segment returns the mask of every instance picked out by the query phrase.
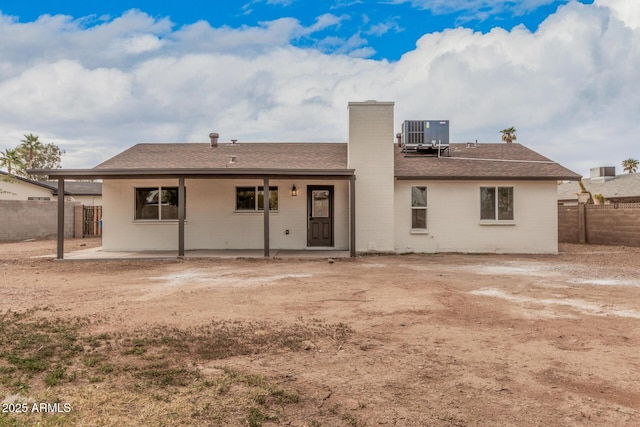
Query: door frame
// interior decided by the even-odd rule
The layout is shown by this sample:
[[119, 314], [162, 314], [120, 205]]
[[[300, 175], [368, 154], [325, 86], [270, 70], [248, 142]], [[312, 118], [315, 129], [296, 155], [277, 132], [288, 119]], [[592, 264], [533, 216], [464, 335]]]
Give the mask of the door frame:
[[326, 247], [328, 246], [317, 246], [311, 245], [311, 230], [310, 221], [312, 218], [312, 195], [314, 190], [325, 190], [329, 191], [329, 209], [330, 231], [330, 243], [328, 247], [333, 247], [335, 246], [334, 225], [334, 185], [307, 185], [307, 247], [311, 248], [318, 247]]

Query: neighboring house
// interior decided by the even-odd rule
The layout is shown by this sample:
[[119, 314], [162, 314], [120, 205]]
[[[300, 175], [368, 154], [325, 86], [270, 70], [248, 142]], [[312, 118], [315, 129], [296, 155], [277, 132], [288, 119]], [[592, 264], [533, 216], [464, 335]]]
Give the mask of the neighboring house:
[[[600, 194], [604, 197], [606, 204], [613, 203], [640, 203], [640, 174], [629, 174], [615, 175], [615, 167], [597, 167], [590, 170], [590, 178], [582, 178], [582, 183], [587, 191], [593, 196]], [[578, 198], [577, 194], [582, 191], [578, 182], [562, 182], [558, 187], [558, 203], [561, 205], [574, 205], [578, 203]]]
[[[57, 200], [58, 190], [56, 181], [39, 181], [8, 174], [4, 171], [0, 171], [0, 200]], [[100, 206], [101, 202], [102, 182], [81, 182], [67, 181], [65, 184], [65, 199], [68, 201], [78, 201], [87, 206]]]
[[52, 194], [51, 187], [42, 182], [29, 179], [9, 174], [3, 171], [0, 171], [0, 200], [56, 200]]
[[[74, 181], [65, 181], [65, 196], [67, 200], [80, 202], [85, 206], [101, 206], [102, 202], [102, 182]], [[47, 181], [44, 183], [52, 188], [52, 194], [57, 197], [58, 193], [57, 182], [53, 181]]]
[[[263, 249], [269, 255], [269, 249], [325, 249], [349, 250], [352, 254], [368, 252], [460, 252], [557, 253], [557, 211], [556, 189], [558, 180], [579, 180], [579, 175], [519, 144], [451, 144], [437, 155], [408, 152], [394, 141], [394, 103], [367, 101], [349, 103], [349, 139], [347, 143], [218, 143], [217, 134], [211, 134], [211, 143], [138, 144], [92, 169], [45, 171], [53, 179], [98, 178], [103, 179], [103, 247], [104, 251], [157, 250], [177, 250], [182, 256], [185, 249]], [[62, 257], [59, 240], [58, 258]]]

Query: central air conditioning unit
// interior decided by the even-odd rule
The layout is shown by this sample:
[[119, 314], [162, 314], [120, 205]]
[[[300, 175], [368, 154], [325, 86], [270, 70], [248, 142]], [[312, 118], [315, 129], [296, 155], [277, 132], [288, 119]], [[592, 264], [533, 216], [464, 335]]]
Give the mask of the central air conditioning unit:
[[449, 148], [449, 120], [407, 120], [402, 123], [401, 144], [404, 150], [409, 151], [440, 152]]

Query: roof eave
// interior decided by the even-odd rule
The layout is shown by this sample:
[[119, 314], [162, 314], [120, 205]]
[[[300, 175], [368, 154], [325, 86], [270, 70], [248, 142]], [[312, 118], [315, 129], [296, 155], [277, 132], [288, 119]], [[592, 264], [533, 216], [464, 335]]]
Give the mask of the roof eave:
[[28, 173], [47, 175], [52, 178], [61, 179], [132, 179], [136, 178], [141, 179], [174, 178], [182, 177], [199, 178], [220, 178], [275, 177], [348, 177], [354, 175], [355, 169], [272, 169], [250, 168], [197, 168], [137, 169], [67, 169], [45, 170], [32, 170]]
[[397, 175], [394, 177], [398, 180], [480, 180], [523, 181], [579, 181], [580, 177], [570, 176], [448, 176], [410, 175]]

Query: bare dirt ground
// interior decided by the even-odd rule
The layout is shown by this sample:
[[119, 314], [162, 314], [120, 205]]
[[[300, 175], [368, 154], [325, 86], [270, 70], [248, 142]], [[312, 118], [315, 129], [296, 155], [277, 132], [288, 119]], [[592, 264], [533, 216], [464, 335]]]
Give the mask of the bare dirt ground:
[[[94, 381], [83, 380], [82, 374], [53, 387], [32, 386], [22, 395], [53, 396], [74, 408], [66, 422], [78, 425], [157, 425], [426, 426], [579, 425], [640, 426], [640, 248], [563, 245], [558, 256], [510, 255], [432, 255], [376, 256], [335, 260], [231, 260], [58, 262], [33, 256], [56, 253], [54, 240], [24, 243], [0, 244], [0, 313], [34, 310], [42, 317], [86, 320], [87, 333], [112, 338], [111, 346], [124, 345], [116, 337], [161, 325], [181, 331], [216, 322], [242, 326], [243, 333], [258, 336], [276, 331], [306, 330], [301, 346], [265, 345], [254, 351], [215, 358], [188, 356], [181, 363], [198, 371], [193, 383], [211, 384], [217, 376], [234, 374], [233, 378], [257, 378], [298, 397], [261, 407], [263, 412], [241, 412], [254, 403], [252, 395], [233, 395], [237, 382], [210, 393], [201, 390], [188, 395], [190, 384], [180, 383], [146, 397], [135, 393], [122, 368], [120, 376], [106, 375]], [[99, 241], [69, 240], [67, 250], [99, 245]], [[8, 381], [0, 385], [0, 400], [17, 392]], [[221, 400], [226, 392], [238, 399], [236, 412]], [[210, 405], [227, 405], [225, 414], [205, 415]], [[121, 362], [128, 352], [113, 353]], [[33, 413], [16, 420], [28, 423]], [[181, 413], [181, 405], [190, 409], [188, 414]]]

